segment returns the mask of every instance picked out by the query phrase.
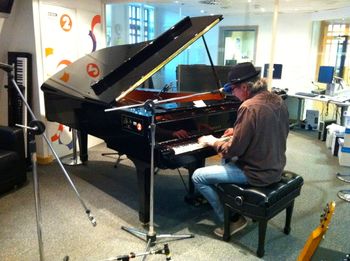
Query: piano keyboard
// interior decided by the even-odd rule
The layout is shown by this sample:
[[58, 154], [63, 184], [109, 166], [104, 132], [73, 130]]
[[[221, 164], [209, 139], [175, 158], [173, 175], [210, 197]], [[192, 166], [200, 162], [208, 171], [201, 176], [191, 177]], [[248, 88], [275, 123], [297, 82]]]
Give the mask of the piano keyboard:
[[[28, 99], [28, 94], [27, 77], [27, 73], [28, 59], [25, 57], [17, 57], [17, 60], [15, 70], [15, 78], [18, 85], [21, 90], [24, 97], [27, 102]], [[20, 102], [20, 106], [17, 106], [23, 110], [20, 112], [22, 115], [22, 121], [23, 125], [27, 126], [28, 125], [27, 118], [27, 110], [21, 99]]]
[[[26, 101], [30, 104], [31, 82], [31, 54], [22, 52], [8, 52], [8, 63], [14, 66], [14, 72], [15, 80], [23, 95]], [[20, 124], [27, 125], [27, 111], [24, 104], [22, 100], [18, 94], [13, 88], [9, 88], [9, 98], [8, 100], [9, 104], [8, 114], [9, 126], [15, 126], [16, 123]], [[11, 84], [9, 81], [9, 85]]]
[[[14, 66], [14, 78], [26, 101], [30, 106], [31, 102], [31, 98], [32, 80], [31, 76], [32, 72], [31, 63], [32, 57], [30, 53], [22, 52], [8, 52], [8, 63]], [[15, 124], [28, 125], [28, 116], [26, 107], [21, 98], [17, 92], [14, 88], [9, 88], [8, 93], [8, 122], [9, 126], [15, 126]], [[28, 157], [27, 144], [27, 131], [28, 130], [24, 129], [26, 159]], [[9, 87], [11, 84], [9, 81]]]
[[[176, 145], [172, 147], [171, 147], [174, 151], [176, 156], [177, 155], [184, 154], [190, 152], [202, 149], [208, 147], [208, 145], [202, 144], [195, 141], [196, 142], [192, 142], [181, 145]], [[233, 136], [227, 136], [229, 137], [224, 137], [218, 139], [221, 141], [227, 141]]]
[[15, 74], [16, 81], [18, 85], [24, 87], [24, 88], [27, 87], [27, 73], [28, 62], [28, 58], [24, 57], [17, 57], [16, 70], [16, 76]]

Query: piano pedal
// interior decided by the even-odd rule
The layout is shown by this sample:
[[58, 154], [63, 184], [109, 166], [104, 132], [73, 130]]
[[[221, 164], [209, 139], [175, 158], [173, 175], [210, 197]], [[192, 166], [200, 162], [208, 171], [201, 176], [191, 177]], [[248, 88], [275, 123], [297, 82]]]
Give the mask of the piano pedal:
[[195, 194], [190, 194], [186, 195], [184, 199], [186, 203], [187, 203], [193, 206], [198, 207], [209, 203], [208, 202], [201, 194], [197, 194], [197, 193]]

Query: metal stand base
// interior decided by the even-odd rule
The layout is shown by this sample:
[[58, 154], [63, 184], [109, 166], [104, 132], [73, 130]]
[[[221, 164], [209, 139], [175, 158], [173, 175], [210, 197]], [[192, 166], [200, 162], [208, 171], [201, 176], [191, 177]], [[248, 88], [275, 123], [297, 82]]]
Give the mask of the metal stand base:
[[[340, 190], [337, 194], [338, 197], [343, 200], [347, 202], [350, 202], [350, 190]], [[339, 180], [344, 181], [342, 182], [350, 183], [350, 174], [345, 174], [337, 173], [336, 176]]]
[[61, 162], [65, 165], [73, 166], [78, 165], [82, 165], [83, 163], [80, 159], [80, 157], [78, 156], [75, 157], [73, 156], [69, 157], [63, 158], [62, 157]]
[[345, 201], [350, 202], [350, 190], [340, 190], [337, 194], [339, 198]]
[[338, 179], [344, 182], [349, 183], [350, 183], [350, 174], [345, 174], [337, 173], [336, 175]]
[[155, 244], [158, 238], [159, 239], [170, 238], [177, 239], [181, 239], [194, 238], [194, 235], [192, 234], [165, 234], [157, 235], [155, 232], [154, 235], [148, 235], [150, 234], [146, 232], [142, 232], [134, 228], [131, 228], [123, 226], [121, 228], [129, 233], [134, 235], [143, 240], [146, 242], [150, 240], [152, 244]]
[[80, 165], [84, 163], [81, 160], [79, 154], [78, 156], [77, 146], [78, 134], [76, 129], [72, 129], [72, 135], [73, 151], [72, 156], [68, 157], [65, 157], [62, 159], [61, 160], [64, 165], [74, 166], [76, 165]]
[[[127, 232], [147, 242], [146, 248], [146, 252], [150, 251], [151, 247], [155, 246], [157, 242], [158, 239], [166, 239], [170, 238], [176, 240], [192, 238], [194, 238], [194, 234], [165, 234], [157, 235], [155, 231], [152, 234], [144, 232], [142, 232], [134, 228], [131, 228], [123, 226], [121, 228]], [[146, 259], [145, 255], [142, 260], [144, 261]]]

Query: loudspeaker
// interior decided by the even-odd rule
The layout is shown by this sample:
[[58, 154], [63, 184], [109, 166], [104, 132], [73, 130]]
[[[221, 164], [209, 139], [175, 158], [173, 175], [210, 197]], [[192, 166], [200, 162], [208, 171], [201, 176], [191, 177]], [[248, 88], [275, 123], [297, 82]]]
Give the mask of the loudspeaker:
[[11, 12], [12, 7], [14, 0], [1, 0], [0, 3], [0, 18], [7, 18]]
[[320, 121], [319, 126], [318, 135], [318, 139], [324, 141], [326, 140], [327, 134], [327, 129], [326, 127], [331, 124], [334, 123], [336, 123], [336, 120], [328, 120], [324, 121]]

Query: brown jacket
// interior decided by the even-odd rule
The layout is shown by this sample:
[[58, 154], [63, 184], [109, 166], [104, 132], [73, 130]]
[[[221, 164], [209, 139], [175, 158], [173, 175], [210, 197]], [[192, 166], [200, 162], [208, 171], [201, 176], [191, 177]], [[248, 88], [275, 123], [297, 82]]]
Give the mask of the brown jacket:
[[228, 141], [219, 141], [215, 142], [214, 147], [218, 153], [224, 158], [238, 157], [236, 164], [242, 169], [247, 177], [250, 184], [257, 186], [265, 186], [279, 181], [286, 162], [286, 158], [285, 154], [286, 148], [286, 142], [289, 130], [289, 117], [287, 108], [283, 100], [277, 95], [266, 91], [262, 91], [243, 102], [239, 108], [236, 122], [234, 126], [234, 133], [232, 138]]

